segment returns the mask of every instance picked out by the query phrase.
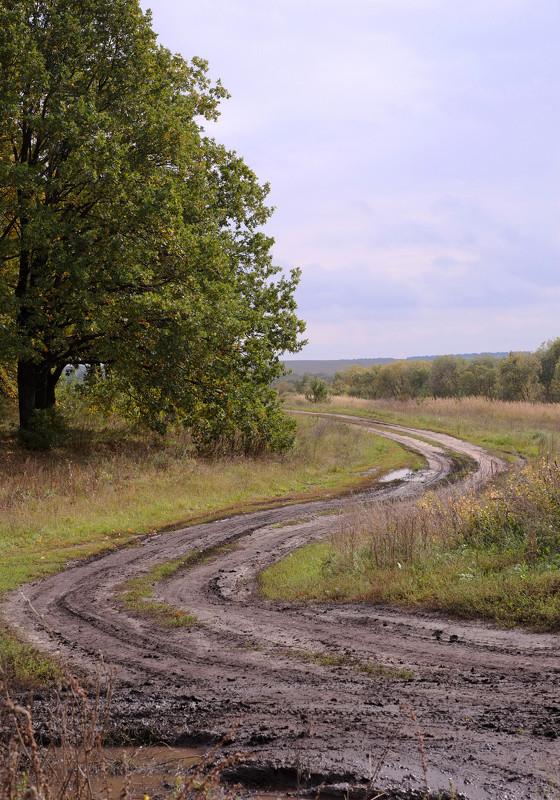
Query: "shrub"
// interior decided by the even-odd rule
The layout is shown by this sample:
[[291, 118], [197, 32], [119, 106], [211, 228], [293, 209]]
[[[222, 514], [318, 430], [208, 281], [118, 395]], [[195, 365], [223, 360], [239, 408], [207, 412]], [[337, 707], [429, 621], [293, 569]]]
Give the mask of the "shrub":
[[315, 376], [310, 378], [305, 390], [305, 396], [308, 401], [315, 403], [326, 402], [328, 399], [328, 388], [326, 382], [320, 378]]
[[40, 410], [36, 409], [33, 413], [27, 428], [21, 428], [19, 431], [19, 436], [22, 442], [31, 450], [47, 451], [60, 446], [64, 444], [68, 436], [68, 429], [66, 421], [59, 409], [53, 407], [48, 409]]

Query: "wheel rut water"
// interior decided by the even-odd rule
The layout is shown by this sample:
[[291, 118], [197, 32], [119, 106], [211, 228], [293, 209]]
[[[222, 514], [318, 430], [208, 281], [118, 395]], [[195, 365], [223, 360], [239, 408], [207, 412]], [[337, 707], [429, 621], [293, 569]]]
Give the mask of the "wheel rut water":
[[[349, 782], [366, 792], [373, 771], [376, 789], [389, 798], [422, 797], [424, 773], [414, 714], [423, 735], [428, 782], [435, 794], [453, 784], [468, 800], [526, 800], [543, 797], [558, 772], [560, 723], [558, 637], [459, 622], [435, 614], [415, 613], [373, 604], [301, 604], [268, 602], [255, 591], [258, 572], [292, 551], [335, 530], [338, 516], [319, 512], [336, 511], [354, 503], [409, 498], [449, 476], [454, 468], [453, 453], [472, 459], [473, 471], [461, 480], [477, 489], [506, 468], [505, 463], [481, 448], [447, 435], [337, 414], [343, 420], [392, 439], [424, 455], [427, 465], [422, 481], [377, 483], [357, 497], [316, 501], [264, 510], [143, 538], [136, 545], [70, 565], [65, 571], [28, 585], [7, 599], [2, 609], [5, 619], [41, 650], [58, 653], [71, 667], [93, 671], [100, 656], [115, 670], [113, 726], [123, 734], [182, 744], [219, 740], [241, 718], [228, 750], [252, 753], [237, 766], [236, 777], [263, 785], [293, 779], [344, 791]], [[180, 571], [157, 587], [157, 599], [197, 615], [198, 624], [191, 628], [168, 629], [126, 612], [116, 596], [123, 582], [159, 564], [199, 550], [236, 543], [212, 559]], [[384, 665], [384, 674], [370, 673], [355, 667], [372, 661]], [[333, 665], [319, 654], [339, 656]]]

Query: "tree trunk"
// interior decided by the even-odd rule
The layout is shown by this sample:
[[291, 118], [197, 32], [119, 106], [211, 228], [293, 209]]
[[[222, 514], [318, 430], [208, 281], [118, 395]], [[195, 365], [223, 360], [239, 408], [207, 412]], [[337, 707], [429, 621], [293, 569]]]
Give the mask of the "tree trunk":
[[36, 366], [33, 362], [19, 362], [18, 363], [17, 379], [18, 385], [18, 395], [20, 427], [27, 430], [33, 412], [36, 406], [36, 374], [35, 370]]
[[52, 408], [55, 404], [55, 388], [65, 366], [58, 366], [53, 369], [47, 363], [40, 364], [30, 361], [19, 361], [18, 366], [18, 392], [20, 427], [24, 429], [28, 428], [34, 410]]

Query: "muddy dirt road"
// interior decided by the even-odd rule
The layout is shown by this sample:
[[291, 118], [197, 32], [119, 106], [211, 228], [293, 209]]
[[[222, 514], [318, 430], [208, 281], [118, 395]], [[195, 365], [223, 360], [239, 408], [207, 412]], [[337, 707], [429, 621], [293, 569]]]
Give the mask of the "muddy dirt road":
[[[91, 668], [100, 653], [116, 669], [117, 681], [113, 713], [115, 727], [137, 738], [150, 737], [176, 743], [216, 741], [241, 716], [230, 750], [251, 752], [238, 775], [271, 784], [298, 779], [313, 784], [353, 781], [366, 787], [373, 773], [375, 789], [389, 798], [423, 796], [424, 776], [413, 710], [423, 735], [430, 790], [448, 790], [450, 781], [468, 800], [522, 800], [557, 796], [550, 783], [560, 776], [560, 665], [557, 636], [498, 630], [423, 613], [412, 614], [377, 605], [293, 604], [268, 602], [257, 596], [255, 580], [259, 570], [303, 544], [337, 529], [337, 516], [317, 513], [359, 503], [409, 496], [446, 477], [454, 467], [448, 450], [470, 457], [476, 466], [468, 481], [480, 486], [506, 466], [479, 448], [441, 434], [429, 434], [431, 443], [409, 438], [413, 430], [353, 417], [352, 422], [406, 444], [424, 455], [428, 465], [421, 481], [379, 484], [358, 498], [309, 503], [271, 509], [154, 536], [89, 562], [72, 564], [65, 572], [27, 586], [3, 605], [3, 615], [37, 646], [62, 655], [72, 666]], [[195, 614], [200, 624], [192, 628], [164, 629], [123, 612], [115, 597], [121, 582], [159, 563], [195, 550], [233, 542], [237, 545], [214, 560], [179, 573], [158, 587], [158, 598]], [[338, 665], [325, 665], [304, 659], [305, 653], [338, 655]], [[396, 672], [392, 675], [360, 672], [359, 665], [369, 661]], [[401, 670], [409, 670], [414, 677], [403, 679]]]

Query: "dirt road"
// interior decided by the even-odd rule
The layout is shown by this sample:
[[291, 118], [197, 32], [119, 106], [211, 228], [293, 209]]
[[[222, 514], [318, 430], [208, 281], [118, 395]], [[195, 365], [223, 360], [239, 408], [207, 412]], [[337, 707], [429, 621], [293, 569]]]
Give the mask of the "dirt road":
[[[503, 630], [369, 604], [293, 604], [268, 602], [257, 596], [255, 580], [259, 570], [303, 544], [337, 529], [338, 516], [317, 513], [351, 504], [408, 496], [447, 476], [454, 467], [448, 450], [470, 458], [476, 466], [469, 480], [479, 486], [506, 467], [480, 448], [440, 434], [429, 434], [431, 443], [409, 438], [412, 428], [383, 425], [355, 417], [351, 421], [423, 453], [428, 465], [422, 481], [375, 484], [365, 496], [281, 507], [144, 538], [136, 546], [112, 552], [91, 562], [71, 564], [65, 572], [26, 586], [3, 605], [3, 615], [40, 648], [61, 654], [71, 665], [90, 668], [100, 654], [118, 671], [113, 711], [114, 723], [121, 733], [185, 744], [217, 740], [241, 716], [230, 750], [250, 751], [238, 774], [249, 781], [339, 784], [348, 780], [366, 787], [372, 775], [374, 788], [388, 798], [423, 797], [424, 773], [413, 711], [422, 732], [431, 791], [448, 790], [450, 781], [469, 800], [522, 800], [557, 796], [549, 783], [560, 775], [560, 666], [557, 636]], [[159, 586], [159, 599], [194, 613], [200, 622], [193, 628], [164, 629], [124, 613], [114, 595], [121, 582], [157, 564], [195, 550], [234, 541], [237, 547], [176, 576]], [[369, 661], [396, 675], [360, 672], [360, 665]], [[305, 654], [330, 654], [333, 666], [306, 659]], [[412, 680], [401, 677], [404, 668], [414, 674]]]

